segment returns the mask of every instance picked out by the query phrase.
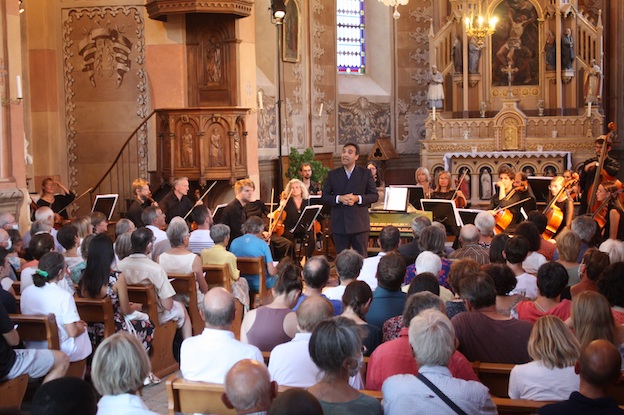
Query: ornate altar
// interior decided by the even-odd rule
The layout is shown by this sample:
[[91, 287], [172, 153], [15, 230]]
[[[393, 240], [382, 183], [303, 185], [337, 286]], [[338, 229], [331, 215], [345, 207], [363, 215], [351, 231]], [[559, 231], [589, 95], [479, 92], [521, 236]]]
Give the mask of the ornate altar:
[[158, 141], [157, 156], [158, 170], [162, 175], [162, 179], [170, 181], [174, 177], [185, 176], [203, 186], [210, 180], [226, 180], [232, 184], [239, 179], [247, 176], [246, 159], [246, 146], [247, 134], [245, 119], [248, 108], [217, 107], [208, 108], [158, 109], [157, 136]]

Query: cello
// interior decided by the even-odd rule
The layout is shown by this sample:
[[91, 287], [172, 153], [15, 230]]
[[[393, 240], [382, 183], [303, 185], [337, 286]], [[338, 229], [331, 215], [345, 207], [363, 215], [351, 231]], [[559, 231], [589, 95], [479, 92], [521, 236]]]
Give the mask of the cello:
[[547, 225], [542, 237], [546, 240], [551, 240], [558, 231], [564, 219], [564, 212], [557, 206], [555, 204], [564, 192], [566, 192], [568, 187], [576, 183], [577, 179], [572, 179], [568, 181], [565, 181], [557, 193], [552, 198], [545, 208], [542, 213], [547, 216]]
[[513, 213], [508, 209], [510, 208], [523, 203], [531, 199], [530, 198], [526, 198], [511, 204], [505, 207], [499, 207], [495, 209], [491, 212], [495, 219], [495, 224], [494, 233], [497, 234], [503, 233], [511, 223], [513, 220]]

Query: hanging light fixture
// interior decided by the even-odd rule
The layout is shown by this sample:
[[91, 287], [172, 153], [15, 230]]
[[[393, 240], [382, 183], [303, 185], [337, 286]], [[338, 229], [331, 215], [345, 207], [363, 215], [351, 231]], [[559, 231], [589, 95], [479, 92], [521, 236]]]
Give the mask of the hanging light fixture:
[[495, 31], [495, 27], [499, 19], [495, 16], [490, 17], [486, 23], [486, 19], [481, 12], [481, 2], [479, 2], [479, 11], [476, 16], [473, 11], [470, 15], [465, 17], [465, 23], [467, 36], [474, 38], [478, 47], [482, 49], [485, 45], [485, 38], [492, 35]]
[[398, 6], [401, 5], [407, 5], [409, 1], [410, 0], [378, 0], [381, 2], [385, 5], [388, 6], [394, 7], [394, 11], [393, 15], [394, 19], [398, 19], [400, 17], [400, 13], [398, 11]]

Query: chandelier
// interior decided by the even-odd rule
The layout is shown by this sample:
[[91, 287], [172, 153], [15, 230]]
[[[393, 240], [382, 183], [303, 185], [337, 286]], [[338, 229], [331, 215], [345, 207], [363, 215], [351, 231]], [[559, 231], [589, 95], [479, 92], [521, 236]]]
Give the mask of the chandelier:
[[465, 23], [467, 36], [474, 38], [476, 43], [479, 48], [483, 48], [485, 44], [485, 38], [491, 35], [495, 32], [495, 28], [498, 18], [494, 16], [489, 18], [487, 22], [485, 18], [479, 13], [478, 17], [473, 14], [465, 18]]
[[400, 14], [397, 9], [399, 5], [407, 5], [409, 1], [410, 0], [378, 0], [381, 2], [385, 5], [394, 7], [394, 11], [393, 16], [394, 19], [398, 19], [400, 16]]

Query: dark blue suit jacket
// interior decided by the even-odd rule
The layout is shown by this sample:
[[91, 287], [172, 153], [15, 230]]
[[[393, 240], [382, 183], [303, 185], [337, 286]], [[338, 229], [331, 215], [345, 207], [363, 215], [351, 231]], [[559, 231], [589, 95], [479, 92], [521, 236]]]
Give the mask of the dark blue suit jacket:
[[[376, 186], [372, 175], [369, 170], [356, 165], [349, 179], [343, 166], [330, 171], [323, 187], [322, 199], [323, 203], [331, 206], [331, 227], [332, 233], [341, 234], [352, 234], [370, 231], [370, 222], [368, 209], [370, 205], [378, 200], [378, 195]], [[362, 204], [356, 204], [352, 206], [336, 203], [336, 196], [351, 193], [362, 197]]]

